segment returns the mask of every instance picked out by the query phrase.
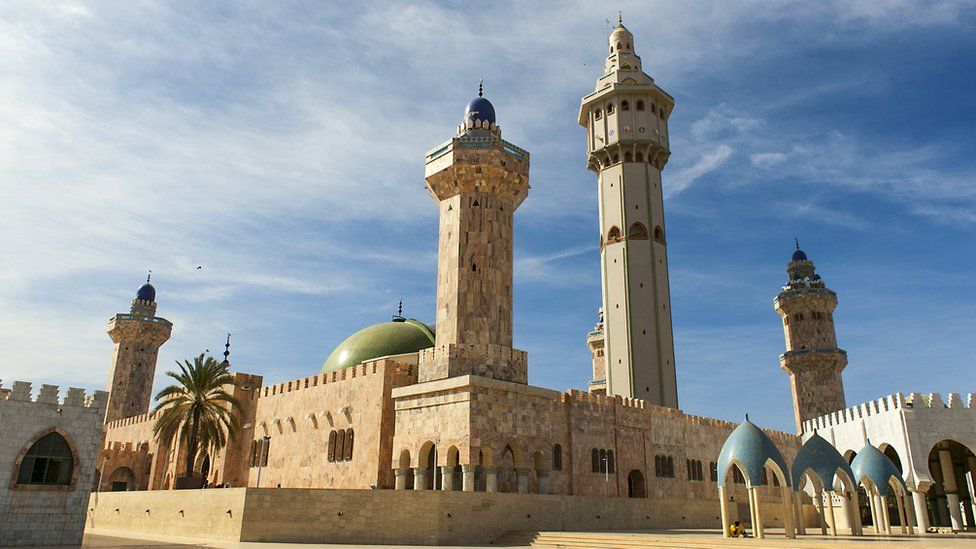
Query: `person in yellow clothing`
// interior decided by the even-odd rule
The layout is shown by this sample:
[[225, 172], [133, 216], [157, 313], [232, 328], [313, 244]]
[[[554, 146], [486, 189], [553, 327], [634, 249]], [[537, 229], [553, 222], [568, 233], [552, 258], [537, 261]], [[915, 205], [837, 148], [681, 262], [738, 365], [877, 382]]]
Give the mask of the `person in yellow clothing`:
[[738, 521], [734, 521], [729, 527], [729, 533], [731, 537], [739, 537], [748, 538], [749, 536], [746, 531], [745, 527]]

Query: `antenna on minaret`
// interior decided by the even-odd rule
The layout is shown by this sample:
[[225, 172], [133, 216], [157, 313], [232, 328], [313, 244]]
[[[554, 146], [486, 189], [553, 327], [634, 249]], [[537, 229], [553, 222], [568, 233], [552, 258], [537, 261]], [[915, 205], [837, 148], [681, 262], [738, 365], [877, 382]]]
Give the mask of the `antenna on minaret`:
[[398, 310], [398, 316], [402, 316], [403, 308], [403, 299], [401, 298], [399, 299]]
[[482, 79], [480, 80], [479, 81], [479, 86], [478, 95], [479, 97], [483, 97], [483, 79]]
[[147, 279], [146, 284], [150, 283], [151, 275], [151, 270], [152, 269], [148, 270]]
[[230, 348], [230, 342], [231, 334], [229, 333], [228, 332], [225, 346], [225, 350], [223, 354], [224, 358], [224, 362], [229, 362]]

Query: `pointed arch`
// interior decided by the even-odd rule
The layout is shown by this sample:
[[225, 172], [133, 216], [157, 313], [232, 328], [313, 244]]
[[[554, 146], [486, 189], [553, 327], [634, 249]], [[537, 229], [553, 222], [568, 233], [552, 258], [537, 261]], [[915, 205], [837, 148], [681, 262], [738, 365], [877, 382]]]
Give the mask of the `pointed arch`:
[[643, 224], [639, 222], [634, 222], [630, 227], [628, 231], [628, 239], [647, 239], [648, 235], [647, 228]]
[[654, 240], [662, 244], [666, 244], [665, 234], [663, 229], [660, 225], [656, 225], [654, 229], [653, 234]]
[[607, 244], [619, 242], [621, 239], [621, 232], [618, 226], [614, 225], [609, 229], [607, 237]]
[[14, 463], [13, 485], [42, 485], [54, 487], [74, 487], [77, 479], [77, 451], [70, 438], [62, 429], [57, 427], [41, 431], [33, 437], [23, 446]]

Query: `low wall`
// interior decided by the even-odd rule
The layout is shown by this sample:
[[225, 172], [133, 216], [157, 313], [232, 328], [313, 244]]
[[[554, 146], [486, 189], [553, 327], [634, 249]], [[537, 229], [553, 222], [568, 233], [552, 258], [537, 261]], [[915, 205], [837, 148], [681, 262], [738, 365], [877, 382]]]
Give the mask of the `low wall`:
[[[102, 493], [93, 495], [88, 525], [101, 529], [242, 541], [366, 544], [486, 544], [513, 530], [601, 531], [682, 528], [720, 528], [719, 510], [716, 502], [470, 492], [243, 488], [225, 489]], [[764, 512], [773, 524], [782, 513], [780, 505], [769, 505]]]

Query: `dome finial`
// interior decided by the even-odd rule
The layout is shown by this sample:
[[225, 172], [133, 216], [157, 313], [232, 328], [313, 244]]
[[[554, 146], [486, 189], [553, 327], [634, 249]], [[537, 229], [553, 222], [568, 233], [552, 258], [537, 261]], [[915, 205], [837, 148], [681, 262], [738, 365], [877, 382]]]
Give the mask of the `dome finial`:
[[151, 275], [151, 269], [148, 270], [148, 271], [146, 283], [150, 283]]
[[402, 316], [403, 308], [403, 301], [402, 296], [399, 300], [397, 316]]
[[745, 421], [749, 421], [749, 414], [747, 413], [745, 413]]
[[795, 250], [799, 250], [798, 239], [797, 237], [794, 237]]
[[622, 11], [618, 10], [618, 24], [622, 26]]
[[482, 78], [479, 82], [478, 95], [479, 97], [483, 97], [483, 80]]

